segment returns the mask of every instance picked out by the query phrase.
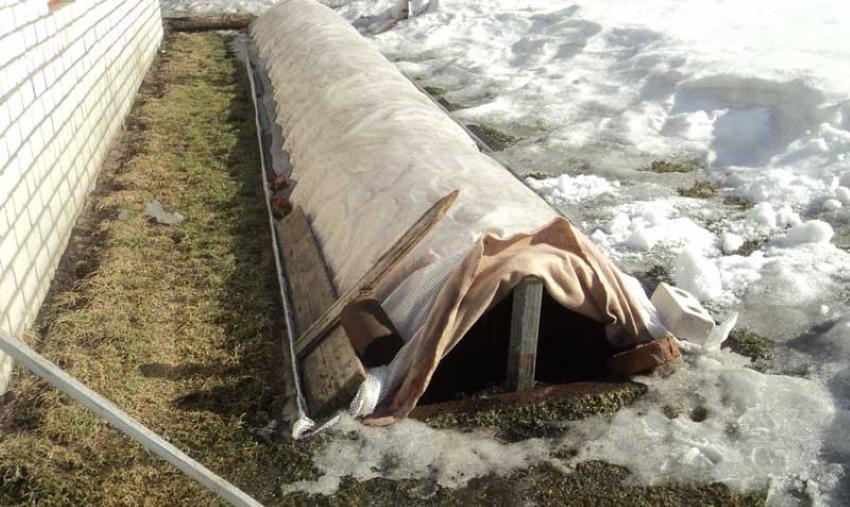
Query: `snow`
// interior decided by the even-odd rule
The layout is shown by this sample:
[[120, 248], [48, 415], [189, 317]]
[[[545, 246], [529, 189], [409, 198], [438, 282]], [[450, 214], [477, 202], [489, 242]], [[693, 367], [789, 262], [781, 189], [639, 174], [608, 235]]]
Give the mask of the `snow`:
[[708, 259], [699, 251], [693, 248], [686, 248], [680, 254], [675, 262], [674, 274], [676, 286], [691, 293], [701, 301], [709, 301], [720, 296], [722, 292], [722, 285], [720, 273], [713, 260]]
[[[699, 250], [708, 251], [714, 248], [715, 236], [694, 220], [682, 215], [682, 210], [687, 208], [688, 204], [676, 199], [659, 200], [652, 201], [640, 201], [619, 205], [612, 209], [612, 215], [606, 218], [599, 229], [592, 232], [591, 237], [598, 243], [612, 250], [625, 249], [648, 251], [658, 245], [676, 249], [688, 244]], [[550, 200], [555, 205], [558, 201]], [[544, 193], [544, 198], [549, 197]]]
[[472, 479], [489, 474], [506, 475], [515, 470], [549, 459], [552, 444], [539, 439], [530, 439], [506, 445], [495, 440], [490, 431], [465, 432], [433, 429], [421, 422], [413, 420], [401, 421], [387, 428], [363, 426], [349, 416], [344, 416], [332, 430], [346, 437], [333, 439], [313, 456], [313, 463], [322, 475], [318, 480], [297, 482], [284, 486], [284, 492], [299, 491], [308, 493], [330, 495], [336, 492], [343, 477], [349, 476], [361, 481], [382, 477], [398, 480], [409, 479], [431, 479], [440, 487], [453, 488], [464, 486]]
[[846, 187], [840, 186], [835, 189], [835, 196], [839, 202], [843, 205], [850, 205], [850, 190]]
[[[600, 459], [630, 467], [635, 482], [658, 484], [669, 480], [709, 482], [719, 481], [740, 489], [767, 488], [773, 502], [780, 501], [790, 491], [802, 489], [814, 497], [836, 486], [838, 468], [836, 464], [819, 463], [823, 439], [848, 437], [848, 429], [835, 427], [838, 410], [830, 393], [824, 386], [803, 378], [764, 374], [742, 366], [741, 359], [726, 351], [715, 355], [699, 356], [668, 378], [643, 377], [639, 380], [650, 385], [650, 395], [636, 405], [619, 411], [608, 421], [595, 418], [577, 424], [585, 433], [579, 455], [580, 459]], [[705, 409], [705, 419], [691, 416], [696, 409]], [[665, 407], [681, 414], [672, 419], [665, 413]]]
[[[671, 377], [641, 377], [651, 390], [639, 403], [614, 415], [577, 423], [564, 441], [507, 446], [480, 434], [441, 433], [408, 421], [386, 430], [343, 425], [359, 435], [358, 440], [334, 441], [315, 457], [324, 479], [297, 487], [329, 493], [344, 475], [435, 478], [451, 488], [490, 471], [502, 474], [548, 457], [539, 446], [580, 448], [578, 459], [603, 459], [629, 466], [637, 483], [657, 483], [672, 480], [720, 481], [739, 487], [767, 487], [772, 502], [782, 504], [803, 496], [816, 504], [850, 503], [850, 366], [850, 256], [846, 250], [850, 219], [850, 80], [850, 3], [826, 0], [778, 2], [774, 0], [728, 1], [645, 0], [632, 9], [612, 0], [580, 0], [567, 4], [553, 0], [442, 0], [438, 3], [415, 2], [413, 11], [422, 13], [387, 29], [396, 0], [332, 0], [327, 2], [373, 40], [384, 54], [417, 81], [447, 89], [447, 100], [468, 106], [452, 113], [459, 122], [489, 124], [522, 139], [501, 154], [523, 174], [538, 173], [552, 177], [526, 180], [531, 187], [570, 216], [625, 269], [641, 274], [658, 265], [669, 269], [678, 285], [694, 292], [720, 318], [737, 310], [741, 325], [778, 343], [775, 365], [767, 374], [751, 370], [746, 359], [724, 350], [695, 354]], [[199, 1], [163, 1], [164, 10], [262, 10], [273, 2]], [[655, 174], [642, 170], [655, 160], [685, 160], [699, 168], [692, 174]], [[677, 196], [696, 181], [709, 181], [718, 191], [711, 200]], [[669, 420], [661, 407], [681, 403], [684, 414]], [[686, 414], [698, 406], [709, 414], [704, 421], [693, 421]], [[466, 451], [486, 456], [479, 467]]]
[[784, 238], [779, 239], [786, 245], [791, 245], [814, 242], [828, 243], [835, 233], [829, 223], [819, 220], [812, 220], [795, 226], [788, 230]]
[[[817, 381], [795, 376], [765, 374], [746, 367], [747, 360], [725, 350], [690, 355], [671, 376], [641, 376], [635, 379], [649, 386], [649, 393], [634, 404], [611, 415], [603, 415], [568, 423], [563, 437], [502, 443], [485, 431], [436, 430], [411, 419], [386, 428], [366, 427], [347, 416], [332, 430], [337, 437], [327, 441], [313, 456], [313, 463], [322, 475], [314, 481], [299, 481], [286, 485], [283, 490], [328, 495], [336, 492], [342, 478], [348, 476], [363, 481], [379, 477], [394, 479], [424, 479], [449, 488], [462, 487], [474, 478], [492, 474], [503, 476], [538, 463], [549, 462], [567, 472], [574, 461], [601, 460], [626, 466], [632, 471], [629, 483], [660, 484], [668, 481], [695, 482], [721, 482], [739, 489], [767, 489], [770, 504], [784, 504], [800, 493], [818, 499], [835, 489], [841, 477], [841, 465], [822, 459], [824, 439], [837, 443], [833, 450], [845, 459], [850, 453], [850, 412], [837, 406], [828, 388]], [[822, 343], [834, 355], [850, 354], [850, 315], [826, 334]], [[552, 455], [563, 448], [579, 451], [573, 462], [562, 462]]]
[[540, 180], [533, 178], [525, 179], [529, 186], [542, 196], [560, 204], [572, 204], [605, 194], [614, 194], [619, 186], [618, 182], [609, 180], [595, 175], [582, 175], [572, 176], [565, 174], [558, 177]]

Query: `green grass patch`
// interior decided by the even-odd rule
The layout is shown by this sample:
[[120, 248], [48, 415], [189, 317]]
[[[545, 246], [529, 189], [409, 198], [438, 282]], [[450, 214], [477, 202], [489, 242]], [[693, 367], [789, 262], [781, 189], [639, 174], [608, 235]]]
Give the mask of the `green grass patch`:
[[693, 198], [706, 199], [713, 197], [717, 192], [717, 187], [710, 182], [706, 181], [698, 181], [688, 188], [679, 188], [678, 192], [680, 196]]
[[[644, 505], [670, 506], [683, 505], [761, 506], [765, 504], [764, 495], [759, 493], [738, 493], [721, 484], [697, 485], [669, 484], [649, 487], [636, 485], [629, 481], [630, 474], [627, 468], [599, 461], [580, 462], [569, 472], [548, 463], [534, 466], [507, 476], [489, 475], [471, 480], [466, 487], [454, 490], [442, 488], [432, 481], [374, 479], [360, 483], [349, 479], [344, 480], [340, 494], [332, 498], [320, 496], [297, 495], [292, 502], [299, 505], [365, 505], [386, 506], [409, 505], [457, 506], [482, 505], [604, 506], [621, 507]], [[564, 458], [569, 458], [576, 453], [566, 448], [562, 454]]]
[[494, 151], [501, 151], [517, 143], [519, 139], [495, 128], [484, 124], [469, 124], [465, 126], [477, 136]]
[[438, 97], [444, 96], [446, 94], [446, 90], [438, 86], [430, 85], [426, 85], [422, 87], [426, 92], [433, 96]]
[[462, 109], [466, 106], [462, 104], [450, 101], [445, 96], [447, 92], [444, 88], [433, 85], [423, 85], [423, 90], [430, 95], [443, 107], [450, 112]]
[[730, 334], [722, 346], [753, 360], [753, 366], [760, 371], [767, 369], [772, 363], [775, 353], [775, 346], [773, 342], [757, 334], [746, 328], [735, 328]]
[[735, 253], [735, 254], [743, 256], [748, 256], [760, 249], [768, 242], [767, 238], [752, 238], [746, 240], [743, 244]]
[[656, 160], [651, 163], [643, 170], [658, 173], [686, 173], [693, 172], [700, 168], [701, 164], [696, 159], [665, 159], [661, 160]]
[[636, 274], [637, 279], [642, 283], [648, 294], [652, 294], [661, 283], [666, 283], [674, 286], [673, 276], [668, 267], [663, 264], [656, 264], [645, 272]]
[[599, 414], [613, 412], [632, 403], [646, 392], [645, 385], [629, 382], [624, 382], [619, 384], [612, 384], [610, 389], [600, 393], [585, 395], [577, 395], [544, 403], [513, 407], [501, 407], [478, 411], [442, 414], [428, 418], [424, 421], [434, 428], [494, 428], [498, 437], [502, 440], [510, 442], [531, 438], [553, 437], [562, 434], [565, 421], [576, 420]]
[[555, 177], [554, 175], [539, 171], [529, 172], [524, 174], [523, 177], [538, 180], [543, 180]]
[[738, 196], [730, 195], [725, 196], [723, 201], [726, 205], [738, 208], [742, 210], [747, 210], [753, 208], [755, 204], [753, 201], [747, 198]]

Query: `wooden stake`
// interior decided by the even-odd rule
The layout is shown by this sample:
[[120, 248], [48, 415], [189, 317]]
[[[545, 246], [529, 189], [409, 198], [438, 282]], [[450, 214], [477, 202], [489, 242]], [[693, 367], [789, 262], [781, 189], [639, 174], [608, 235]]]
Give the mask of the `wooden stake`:
[[423, 214], [417, 222], [413, 224], [391, 248], [380, 257], [375, 265], [357, 282], [353, 288], [338, 298], [312, 326], [299, 336], [295, 346], [298, 357], [302, 358], [324, 339], [333, 328], [339, 324], [342, 311], [347, 305], [365, 291], [369, 291], [376, 287], [385, 276], [417, 245], [443, 217], [457, 198], [458, 190], [454, 190], [436, 203]]
[[506, 381], [508, 390], [513, 391], [527, 390], [534, 388], [537, 349], [542, 300], [543, 282], [535, 277], [527, 277], [514, 289]]
[[140, 443], [149, 450], [167, 461], [232, 505], [257, 507], [262, 505], [244, 492], [220, 477], [199, 463], [130, 416], [108, 400], [90, 389], [24, 343], [11, 337], [0, 330], [0, 348], [40, 377], [81, 403], [121, 431]]

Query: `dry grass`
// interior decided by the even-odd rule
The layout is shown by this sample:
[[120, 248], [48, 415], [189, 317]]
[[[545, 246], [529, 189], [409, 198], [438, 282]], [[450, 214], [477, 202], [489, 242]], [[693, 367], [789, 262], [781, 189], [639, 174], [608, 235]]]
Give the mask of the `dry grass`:
[[[274, 312], [277, 305], [269, 263], [267, 222], [260, 188], [253, 115], [243, 70], [228, 52], [226, 38], [212, 34], [187, 36], [175, 35], [159, 62], [154, 81], [146, 83], [128, 122], [129, 129], [113, 166], [107, 168], [79, 226], [53, 290], [29, 339], [38, 350], [193, 456], [260, 497], [269, 501], [300, 451], [288, 443], [269, 445], [255, 441], [247, 428], [265, 423], [263, 412], [274, 418], [279, 386], [272, 384], [279, 359]], [[19, 367], [0, 436], [0, 504], [162, 504], [215, 502], [215, 498], [76, 403]], [[150, 223], [140, 212], [152, 198], [188, 217], [179, 228]]]

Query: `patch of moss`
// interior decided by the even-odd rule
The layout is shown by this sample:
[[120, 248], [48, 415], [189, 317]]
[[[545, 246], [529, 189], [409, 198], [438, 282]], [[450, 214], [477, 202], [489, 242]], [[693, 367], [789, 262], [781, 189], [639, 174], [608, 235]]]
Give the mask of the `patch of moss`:
[[700, 168], [700, 163], [695, 159], [664, 159], [660, 160], [656, 160], [649, 164], [644, 170], [657, 173], [686, 173], [693, 172]]
[[698, 181], [688, 188], [679, 188], [678, 193], [684, 197], [707, 199], [713, 197], [717, 191], [717, 187], [709, 181]]
[[445, 96], [446, 90], [438, 86], [430, 85], [426, 85], [422, 87], [426, 92], [433, 96], [438, 97]]
[[[456, 506], [479, 505], [557, 505], [576, 506], [599, 505], [611, 506], [656, 505], [705, 505], [760, 506], [765, 504], [765, 492], [737, 492], [722, 484], [668, 484], [652, 486], [635, 485], [627, 480], [631, 474], [627, 468], [599, 461], [587, 461], [576, 464], [573, 470], [567, 473], [561, 467], [548, 463], [540, 464], [504, 477], [493, 474], [471, 480], [463, 488], [451, 489], [442, 488], [433, 480], [412, 480], [392, 481], [382, 478], [359, 482], [345, 477], [335, 497], [313, 496], [300, 494], [289, 497], [287, 503], [302, 505], [359, 505], [364, 504], [380, 506], [412, 505]], [[561, 455], [569, 459], [573, 453], [568, 450]]]
[[495, 128], [484, 124], [467, 124], [466, 127], [477, 136], [494, 151], [501, 151], [512, 145], [517, 143], [519, 139]]
[[525, 472], [528, 478], [528, 489], [519, 493], [518, 497], [528, 503], [543, 505], [597, 505], [620, 506], [645, 505], [713, 505], [760, 506], [765, 504], [765, 494], [761, 492], [738, 493], [721, 484], [696, 485], [692, 484], [672, 484], [652, 486], [637, 486], [626, 481], [631, 474], [627, 468], [599, 461], [588, 461], [576, 464], [574, 472], [567, 474], [561, 473], [552, 466], [542, 465]]
[[524, 174], [523, 178], [528, 178], [538, 180], [542, 180], [547, 179], [553, 177], [552, 175], [542, 172], [536, 171], [532, 172], [531, 172]]
[[662, 283], [673, 284], [673, 277], [668, 267], [662, 264], [656, 264], [647, 271], [641, 274], [637, 274], [636, 277], [641, 281], [645, 288], [650, 294]]
[[769, 340], [757, 334], [746, 328], [735, 328], [730, 334], [722, 346], [731, 350], [737, 353], [752, 359], [754, 368], [761, 371], [765, 370], [771, 365], [774, 358], [774, 354], [775, 344]]
[[735, 253], [742, 256], [748, 256], [758, 250], [767, 242], [767, 238], [752, 238], [746, 240], [743, 244]]
[[542, 403], [519, 406], [503, 406], [468, 412], [459, 412], [436, 415], [426, 419], [426, 423], [435, 428], [495, 428], [497, 437], [505, 441], [512, 442], [534, 437], [553, 437], [562, 434], [564, 421], [575, 420], [598, 414], [613, 412], [632, 403], [646, 392], [646, 387], [642, 384], [630, 382], [617, 383], [602, 392], [591, 394], [581, 394]]
[[747, 198], [733, 195], [727, 195], [723, 201], [725, 205], [736, 207], [742, 210], [747, 210], [753, 208], [755, 204], [753, 201]]
[[444, 108], [448, 111], [455, 111], [466, 107], [462, 104], [450, 101], [444, 96], [447, 92], [444, 88], [433, 85], [423, 85], [423, 90], [430, 95]]

